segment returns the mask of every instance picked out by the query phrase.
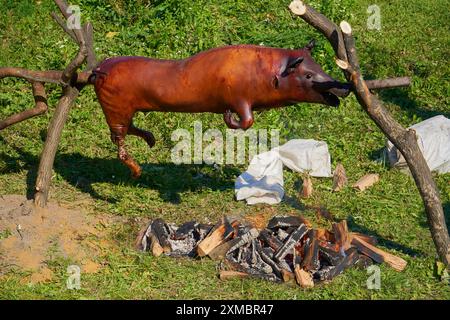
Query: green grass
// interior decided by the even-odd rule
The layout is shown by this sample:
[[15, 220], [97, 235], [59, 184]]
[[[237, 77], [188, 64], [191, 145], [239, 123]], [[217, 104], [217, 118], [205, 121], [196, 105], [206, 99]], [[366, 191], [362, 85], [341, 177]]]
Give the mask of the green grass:
[[[400, 274], [382, 264], [382, 286], [380, 291], [367, 290], [365, 283], [368, 276], [365, 270], [349, 270], [329, 284], [306, 290], [284, 284], [274, 284], [256, 280], [218, 281], [215, 271], [215, 262], [153, 257], [135, 252], [131, 245], [140, 223], [156, 217], [179, 223], [192, 219], [212, 222], [224, 214], [254, 215], [267, 207], [249, 206], [233, 200], [234, 179], [246, 166], [222, 166], [218, 169], [205, 165], [171, 165], [170, 152], [175, 143], [170, 140], [171, 132], [178, 128], [193, 129], [194, 120], [201, 120], [204, 128], [226, 129], [221, 116], [208, 114], [197, 115], [153, 113], [137, 115], [136, 125], [152, 130], [158, 142], [150, 151], [144, 141], [131, 137], [126, 140], [130, 153], [144, 167], [143, 176], [135, 182], [130, 179], [128, 170], [116, 158], [116, 147], [110, 142], [108, 129], [92, 88], [86, 88], [75, 104], [65, 128], [56, 159], [50, 199], [65, 202], [87, 199], [87, 210], [97, 215], [106, 212], [129, 218], [129, 224], [114, 227], [112, 236], [120, 248], [97, 261], [107, 265], [98, 274], [82, 275], [82, 289], [76, 292], [65, 288], [67, 260], [52, 261], [50, 265], [56, 276], [51, 283], [33, 285], [21, 284], [24, 273], [12, 273], [0, 280], [0, 298], [102, 299], [123, 298], [154, 299], [202, 298], [273, 299], [450, 299], [449, 285], [440, 281], [434, 274], [435, 252], [420, 197], [412, 179], [395, 170], [390, 170], [381, 160], [385, 137], [351, 96], [336, 109], [304, 104], [257, 114], [254, 128], [280, 128], [282, 142], [295, 138], [311, 138], [327, 141], [334, 164], [342, 162], [352, 183], [368, 171], [380, 174], [382, 181], [362, 194], [348, 188], [339, 193], [331, 193], [331, 179], [314, 179], [315, 196], [305, 201], [297, 201], [298, 175], [285, 170], [286, 201], [274, 207], [279, 214], [300, 213], [315, 221], [314, 212], [303, 209], [308, 205], [323, 205], [339, 218], [346, 218], [351, 229], [377, 236], [381, 246], [409, 261], [406, 270]], [[324, 38], [300, 19], [292, 17], [287, 8], [290, 1], [263, 0], [258, 2], [239, 0], [204, 1], [80, 0], [83, 18], [94, 22], [96, 51], [99, 58], [117, 55], [141, 55], [165, 58], [183, 58], [205, 49], [227, 44], [249, 43], [292, 48], [303, 46], [313, 37], [319, 40], [313, 55], [328, 73], [343, 79], [334, 64], [332, 49]], [[377, 1], [382, 13], [382, 30], [378, 32], [366, 29], [368, 0], [315, 1], [309, 2], [335, 21], [348, 20], [354, 28], [363, 71], [367, 78], [381, 78], [391, 76], [412, 76], [413, 82], [411, 88], [385, 91], [380, 94], [386, 106], [403, 125], [408, 126], [438, 114], [450, 115], [450, 96], [449, 73], [450, 38], [448, 34], [449, 1], [436, 0], [424, 2], [419, 0]], [[19, 1], [0, 0], [0, 66], [18, 66], [34, 69], [62, 69], [77, 49], [49, 18], [49, 12], [56, 9], [52, 1]], [[60, 91], [53, 86], [49, 99], [51, 110], [47, 114], [11, 127], [0, 133], [0, 194], [31, 194], [47, 126]], [[28, 85], [15, 78], [0, 81], [0, 118], [31, 107], [32, 99]], [[450, 213], [450, 174], [436, 176], [448, 221]], [[119, 32], [112, 38], [106, 37], [107, 32]]]

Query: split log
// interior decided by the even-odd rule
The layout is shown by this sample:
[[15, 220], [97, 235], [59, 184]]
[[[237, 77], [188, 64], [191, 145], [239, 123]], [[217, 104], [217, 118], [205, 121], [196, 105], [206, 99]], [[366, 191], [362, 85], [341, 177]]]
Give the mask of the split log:
[[279, 239], [274, 236], [273, 235], [272, 233], [265, 229], [265, 230], [260, 231], [259, 238], [263, 243], [271, 248], [275, 251], [278, 251], [279, 249], [283, 244]]
[[[356, 232], [350, 232], [349, 235], [350, 235], [350, 239], [356, 238], [361, 239], [366, 242], [371, 244], [372, 245], [376, 246], [378, 241], [377, 240], [375, 237], [360, 233]], [[351, 240], [350, 241], [351, 243]]]
[[348, 181], [345, 170], [342, 164], [338, 163], [336, 167], [333, 176], [333, 185], [332, 189], [335, 193], [339, 191], [346, 185]]
[[352, 187], [359, 190], [359, 191], [363, 191], [370, 187], [374, 184], [379, 181], [379, 175], [377, 174], [367, 174], [362, 177], [355, 183], [354, 183]]
[[304, 270], [309, 271], [315, 270], [319, 269], [320, 265], [319, 258], [319, 245], [315, 230], [310, 230], [308, 236], [309, 238], [304, 247], [304, 255], [303, 259], [301, 263], [301, 266]]
[[254, 239], [258, 237], [259, 232], [256, 228], [252, 228], [251, 230], [239, 237], [235, 238], [223, 243], [212, 250], [208, 255], [211, 259], [215, 260], [222, 259], [229, 253], [249, 243]]
[[150, 251], [155, 257], [159, 257], [160, 255], [164, 253], [164, 250], [162, 246], [161, 246], [157, 237], [154, 233], [151, 233], [149, 236], [150, 245], [149, 246]]
[[284, 269], [281, 270], [283, 282], [288, 282], [295, 279], [295, 273], [288, 271]]
[[298, 265], [296, 265], [294, 269], [295, 273], [295, 277], [298, 284], [299, 285], [304, 288], [309, 288], [314, 287], [314, 283], [312, 275], [308, 272], [304, 270]]
[[169, 237], [169, 234], [166, 228], [166, 225], [163, 219], [158, 218], [153, 221], [151, 227], [151, 233], [155, 235], [157, 237], [158, 241], [164, 252], [165, 253], [169, 253], [173, 250], [172, 249], [170, 242], [168, 241]]
[[200, 257], [207, 256], [211, 251], [231, 237], [234, 232], [234, 226], [237, 226], [237, 220], [230, 224], [225, 218], [225, 222], [221, 223], [214, 228], [209, 235], [200, 242], [197, 247], [197, 252]]
[[351, 241], [346, 220], [343, 220], [338, 223], [333, 223], [332, 227], [333, 229], [333, 233], [335, 238], [335, 242], [339, 245], [340, 248], [343, 248], [343, 250], [347, 250], [350, 246], [350, 241]]
[[331, 242], [335, 242], [335, 239], [334, 234], [327, 230], [322, 228], [318, 228], [317, 230], [316, 228], [316, 236], [318, 240], [322, 241]]
[[391, 267], [397, 271], [402, 271], [406, 267], [407, 263], [404, 259], [401, 258], [384, 251], [372, 245], [357, 237], [353, 237], [352, 241], [352, 245], [356, 247], [358, 251], [369, 257], [378, 263], [382, 263], [384, 262], [391, 266]]
[[299, 241], [305, 236], [309, 229], [305, 226], [307, 225], [302, 224], [290, 235], [281, 248], [275, 253], [274, 258], [277, 261], [281, 261], [288, 253], [292, 251], [292, 249], [298, 241]]
[[219, 274], [219, 279], [222, 280], [239, 279], [246, 278], [250, 276], [248, 273], [236, 271], [232, 271], [222, 270]]
[[306, 176], [303, 180], [301, 195], [301, 198], [309, 198], [312, 196], [313, 192], [313, 185], [310, 176]]

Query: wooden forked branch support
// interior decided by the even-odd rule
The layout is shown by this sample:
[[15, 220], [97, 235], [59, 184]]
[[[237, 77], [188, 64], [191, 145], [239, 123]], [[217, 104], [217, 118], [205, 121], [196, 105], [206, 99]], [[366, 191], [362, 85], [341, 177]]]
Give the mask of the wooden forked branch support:
[[[90, 72], [96, 63], [96, 59], [93, 47], [93, 30], [92, 25], [88, 23], [78, 29], [70, 29], [63, 18], [52, 12], [52, 16], [61, 27], [79, 46], [79, 50], [77, 54], [63, 71], [33, 71], [20, 68], [0, 68], [0, 78], [11, 77], [23, 78], [32, 84], [33, 94], [35, 101], [35, 107], [12, 116], [0, 122], [0, 130], [5, 128], [11, 125], [44, 113], [48, 110], [44, 83], [53, 83], [61, 85], [62, 89], [62, 95], [59, 100], [54, 114], [48, 129], [46, 141], [41, 156], [36, 183], [35, 204], [42, 207], [46, 206], [47, 202], [53, 165], [56, 152], [60, 139], [63, 127], [67, 119], [71, 106], [78, 96], [79, 92], [87, 83]], [[69, 6], [65, 0], [54, 0], [57, 6], [65, 19], [69, 19], [70, 15], [68, 10]], [[77, 71], [86, 60], [87, 63], [85, 72], [77, 73]]]
[[[370, 117], [403, 155], [407, 162], [423, 201], [432, 237], [440, 260], [449, 267], [450, 261], [450, 241], [439, 193], [429, 168], [419, 148], [416, 135], [414, 130], [403, 128], [392, 116], [377, 97], [371, 93], [369, 89], [375, 89], [369, 81], [365, 81], [361, 73], [351, 26], [345, 20], [338, 26], [303, 2], [299, 0], [293, 0], [289, 7], [294, 14], [299, 16], [305, 21], [323, 34], [330, 42], [336, 54], [336, 63], [343, 71], [346, 78], [351, 83], [351, 88], [360, 104]], [[398, 82], [407, 84], [407, 80], [399, 78], [384, 80], [377, 80], [378, 88], [382, 88], [387, 83]]]

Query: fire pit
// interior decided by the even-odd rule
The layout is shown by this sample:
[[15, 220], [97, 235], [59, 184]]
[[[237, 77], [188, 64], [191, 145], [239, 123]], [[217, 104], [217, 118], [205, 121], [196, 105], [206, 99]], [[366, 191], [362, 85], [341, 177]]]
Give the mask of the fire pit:
[[301, 287], [313, 287], [316, 283], [331, 280], [348, 268], [355, 266], [366, 267], [374, 263], [386, 263], [399, 272], [406, 267], [406, 261], [376, 247], [376, 238], [359, 233], [349, 232], [345, 220], [332, 224], [332, 230], [318, 228], [314, 229], [308, 220], [300, 216], [276, 216], [269, 221], [267, 227], [261, 230], [254, 227], [249, 223], [225, 217], [215, 225], [202, 224], [194, 221], [187, 222], [179, 226], [165, 222], [161, 219], [154, 219], [137, 237], [137, 246], [139, 250], [158, 256], [164, 254], [168, 256], [199, 258], [207, 256], [215, 260], [220, 260], [219, 269], [220, 279], [253, 277], [276, 282], [286, 282], [294, 278]]

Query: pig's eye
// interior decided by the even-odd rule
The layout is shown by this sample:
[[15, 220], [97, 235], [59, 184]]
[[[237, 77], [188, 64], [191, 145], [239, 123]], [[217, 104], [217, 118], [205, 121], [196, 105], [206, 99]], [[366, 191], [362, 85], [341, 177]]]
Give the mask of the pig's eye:
[[312, 77], [312, 75], [310, 74], [306, 74], [306, 79], [311, 79]]

